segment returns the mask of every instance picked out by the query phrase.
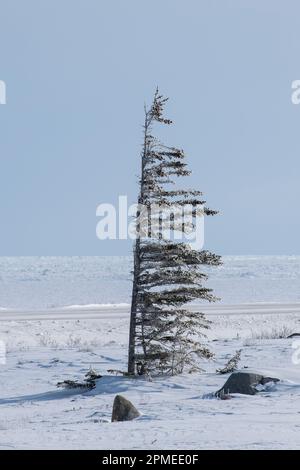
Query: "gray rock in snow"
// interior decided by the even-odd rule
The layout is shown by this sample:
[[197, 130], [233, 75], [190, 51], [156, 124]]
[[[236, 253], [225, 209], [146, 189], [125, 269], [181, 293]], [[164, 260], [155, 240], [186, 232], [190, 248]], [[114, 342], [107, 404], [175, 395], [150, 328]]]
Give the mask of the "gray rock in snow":
[[300, 333], [293, 333], [288, 336], [287, 337], [288, 339], [296, 337], [300, 337]]
[[112, 415], [112, 422], [119, 421], [127, 421], [132, 420], [140, 416], [139, 412], [131, 402], [122, 396], [117, 394], [114, 400]]
[[247, 372], [236, 372], [231, 374], [224, 385], [215, 395], [219, 397], [233, 393], [237, 393], [249, 395], [254, 395], [259, 391], [255, 389], [259, 385], [264, 385], [270, 382], [274, 382], [275, 383], [279, 381], [279, 379], [270, 377], [266, 377], [261, 375]]

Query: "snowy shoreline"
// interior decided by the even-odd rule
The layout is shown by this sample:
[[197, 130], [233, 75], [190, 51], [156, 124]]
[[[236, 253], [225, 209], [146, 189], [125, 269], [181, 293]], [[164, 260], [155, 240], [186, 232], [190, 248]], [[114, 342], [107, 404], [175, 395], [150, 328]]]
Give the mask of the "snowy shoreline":
[[[115, 317], [125, 318], [129, 315], [130, 305], [125, 303], [119, 304], [98, 304], [76, 305], [68, 306], [60, 308], [42, 309], [38, 310], [14, 309], [0, 309], [0, 321], [17, 320], [53, 320], [78, 319], [94, 319], [113, 316]], [[187, 308], [193, 311], [200, 311], [207, 315], [258, 315], [271, 313], [282, 314], [300, 314], [300, 303], [259, 302], [255, 303], [231, 304], [222, 304], [217, 302], [212, 304], [202, 303], [190, 304]]]

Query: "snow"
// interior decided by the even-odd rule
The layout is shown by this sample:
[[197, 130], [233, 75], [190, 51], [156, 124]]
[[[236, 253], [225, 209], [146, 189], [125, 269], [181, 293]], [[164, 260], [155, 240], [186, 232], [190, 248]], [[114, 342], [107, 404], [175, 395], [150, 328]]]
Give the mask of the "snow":
[[121, 303], [115, 304], [109, 303], [107, 304], [89, 304], [71, 305], [63, 307], [63, 309], [68, 310], [97, 310], [109, 307], [111, 309], [116, 308], [120, 308], [124, 307], [128, 310], [129, 304], [125, 303]]
[[[28, 257], [0, 257], [0, 308], [27, 310], [41, 310], [73, 306], [112, 304], [130, 304], [132, 287], [132, 256], [116, 256]], [[284, 302], [295, 303], [300, 302], [300, 256], [224, 256], [222, 265], [218, 267], [202, 267], [209, 274], [208, 286], [214, 289], [216, 295], [221, 298], [221, 302], [225, 304], [239, 304], [253, 302]]]
[[[280, 331], [300, 332], [299, 305], [260, 305], [226, 307], [221, 314], [212, 309], [206, 312], [213, 323], [207, 340], [216, 360], [200, 363], [205, 372], [152, 380], [136, 379], [108, 375], [107, 369], [124, 370], [126, 366], [129, 315], [126, 307], [95, 309], [71, 309], [68, 317], [60, 316], [64, 310], [28, 312], [0, 312], [0, 340], [5, 342], [7, 349], [7, 362], [1, 366], [0, 419], [0, 449], [62, 449], [277, 449], [300, 449], [300, 364], [292, 363], [294, 339], [279, 339]], [[215, 374], [216, 369], [223, 366], [238, 348], [243, 350], [240, 370], [252, 371], [281, 379], [279, 383], [255, 396], [236, 395], [230, 400], [212, 399], [212, 394], [224, 384], [228, 376]], [[110, 423], [113, 399], [118, 392], [132, 401], [142, 414], [137, 420], [119, 423]], [[67, 379], [81, 379], [91, 366], [103, 375], [94, 390], [86, 392], [57, 389], [55, 383]]]

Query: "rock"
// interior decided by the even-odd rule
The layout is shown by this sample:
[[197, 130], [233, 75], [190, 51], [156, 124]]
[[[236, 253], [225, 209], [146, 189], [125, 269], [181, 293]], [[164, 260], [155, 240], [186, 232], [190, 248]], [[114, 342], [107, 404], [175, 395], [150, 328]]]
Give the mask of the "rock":
[[300, 337], [300, 333], [295, 333], [291, 334], [288, 336], [287, 337], [288, 339], [296, 337]]
[[220, 390], [216, 392], [216, 396], [220, 398], [224, 395], [228, 395], [233, 393], [237, 393], [249, 395], [255, 395], [258, 391], [255, 387], [259, 385], [264, 385], [270, 382], [274, 382], [275, 383], [279, 381], [279, 379], [270, 377], [266, 377], [261, 375], [247, 372], [236, 372], [231, 374], [224, 385]]
[[132, 420], [140, 416], [139, 412], [131, 402], [122, 396], [117, 394], [114, 400], [112, 415], [112, 422], [119, 421], [127, 421]]

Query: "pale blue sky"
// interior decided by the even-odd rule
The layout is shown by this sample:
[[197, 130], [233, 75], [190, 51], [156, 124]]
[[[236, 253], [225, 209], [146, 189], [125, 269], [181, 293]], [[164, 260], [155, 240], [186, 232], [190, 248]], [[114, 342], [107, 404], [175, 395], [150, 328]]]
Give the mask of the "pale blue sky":
[[157, 83], [162, 92], [170, 96], [169, 115], [176, 122], [172, 129], [166, 129], [165, 142], [185, 148], [193, 174], [190, 185], [203, 190], [211, 207], [220, 209], [221, 215], [206, 222], [206, 247], [223, 254], [300, 254], [299, 186], [300, 126], [300, 107], [291, 103], [291, 81], [300, 78], [300, 1], [248, 0], [150, 0], [0, 0], [0, 78], [7, 84], [7, 105], [0, 105], [0, 221], [0, 255], [85, 255], [130, 253], [131, 242], [104, 242], [96, 239], [96, 205], [101, 202], [116, 202], [119, 194], [128, 194], [132, 202], [136, 194], [144, 100], [149, 101]]

